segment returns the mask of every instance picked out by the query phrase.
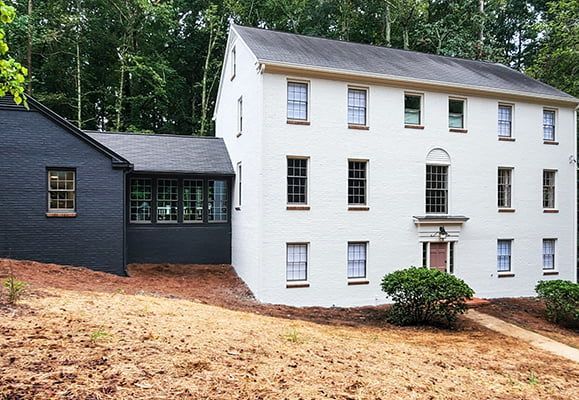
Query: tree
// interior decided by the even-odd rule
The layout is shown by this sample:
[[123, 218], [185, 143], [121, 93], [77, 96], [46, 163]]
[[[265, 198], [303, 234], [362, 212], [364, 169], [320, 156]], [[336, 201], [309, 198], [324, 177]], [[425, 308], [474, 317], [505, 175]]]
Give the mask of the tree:
[[0, 0], [0, 97], [11, 95], [16, 104], [26, 103], [26, 99], [23, 94], [25, 89], [25, 85], [26, 77], [28, 73], [27, 69], [8, 55], [9, 48], [6, 39], [6, 34], [4, 26], [13, 22], [16, 14], [14, 7], [9, 6]]

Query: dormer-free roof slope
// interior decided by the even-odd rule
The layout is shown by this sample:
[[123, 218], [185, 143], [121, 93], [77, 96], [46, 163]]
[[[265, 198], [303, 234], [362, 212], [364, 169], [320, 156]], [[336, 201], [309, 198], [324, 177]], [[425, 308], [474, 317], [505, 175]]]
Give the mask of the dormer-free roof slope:
[[361, 75], [371, 75], [403, 80], [434, 84], [453, 85], [499, 92], [510, 92], [514, 94], [525, 94], [535, 97], [544, 97], [577, 103], [579, 100], [553, 87], [531, 78], [502, 64], [471, 60], [369, 45], [248, 27], [233, 25], [232, 27], [261, 63], [320, 69], [331, 71], [357, 73]]

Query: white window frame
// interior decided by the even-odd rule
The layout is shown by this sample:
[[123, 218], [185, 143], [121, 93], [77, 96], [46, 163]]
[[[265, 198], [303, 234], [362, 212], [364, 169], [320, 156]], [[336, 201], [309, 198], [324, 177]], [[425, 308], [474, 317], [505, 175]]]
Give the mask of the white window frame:
[[[450, 165], [446, 164], [426, 163], [424, 171], [424, 185], [425, 193], [424, 191], [425, 209], [425, 213], [428, 215], [448, 215], [450, 208]], [[446, 210], [443, 212], [429, 212], [428, 209], [427, 197], [428, 191], [428, 171], [427, 173], [429, 167], [442, 167], [446, 168]], [[436, 189], [429, 189], [432, 190], [438, 190]]]
[[[348, 281], [353, 281], [366, 280], [368, 275], [368, 250], [369, 246], [367, 241], [351, 241], [347, 243], [347, 277]], [[350, 275], [350, 262], [362, 261], [360, 260], [350, 260], [350, 246], [357, 246], [362, 244], [364, 247], [364, 261], [363, 259], [364, 265], [363, 269], [364, 275], [355, 275], [357, 276]]]
[[[207, 203], [207, 219], [208, 223], [213, 224], [227, 223], [229, 219], [230, 203], [230, 184], [229, 180], [225, 179], [216, 178], [207, 179], [207, 187], [206, 191]], [[226, 210], [225, 215], [225, 219], [210, 219], [212, 210], [216, 203], [215, 196], [215, 185], [213, 188], [213, 205], [210, 197], [209, 192], [210, 186], [210, 182], [224, 182], [225, 188], [225, 193], [223, 202], [225, 205]], [[215, 213], [212, 214], [215, 216]]]
[[[403, 119], [405, 127], [425, 127], [424, 116], [424, 94], [416, 92], [403, 92]], [[407, 123], [406, 120], [406, 107], [405, 103], [406, 99], [406, 96], [410, 96], [419, 97], [420, 99], [419, 120], [419, 124]]]
[[238, 188], [237, 195], [237, 201], [238, 207], [239, 209], [242, 205], [242, 163], [241, 161], [237, 163], [237, 190]]
[[[286, 84], [286, 115], [287, 121], [293, 122], [310, 123], [310, 81], [291, 78], [288, 78]], [[290, 84], [301, 84], [306, 86], [306, 119], [296, 118], [290, 118], [289, 113], [289, 88]]]
[[[467, 117], [468, 103], [467, 98], [463, 97], [461, 97], [449, 96], [447, 102], [447, 122], [449, 130], [452, 130], [467, 131]], [[450, 101], [462, 101], [463, 103], [463, 126], [459, 128], [450, 126]]]
[[[310, 183], [310, 179], [309, 179], [311, 171], [310, 170], [310, 158], [306, 156], [287, 156], [285, 165], [286, 187], [286, 203], [288, 207], [297, 206], [308, 206], [309, 204], [310, 191], [309, 187]], [[289, 202], [289, 185], [287, 181], [290, 177], [288, 174], [288, 164], [289, 160], [305, 160], [306, 164], [305, 189], [305, 202]]]
[[[542, 206], [544, 210], [557, 210], [557, 204], [558, 198], [557, 193], [557, 189], [558, 171], [554, 169], [543, 169], [542, 174]], [[545, 173], [553, 173], [553, 202], [552, 207], [545, 207], [545, 187], [546, 189], [545, 180]]]
[[[542, 269], [544, 272], [548, 272], [557, 271], [557, 258], [558, 260], [557, 253], [557, 239], [555, 238], [544, 238], [542, 241]], [[545, 242], [546, 242], [548, 241], [552, 242], [552, 254], [545, 254]], [[552, 256], [552, 267], [550, 268], [546, 268], [545, 265], [546, 258], [544, 258], [548, 255]]]
[[[347, 106], [346, 111], [347, 125], [350, 127], [354, 127], [365, 128], [369, 127], [369, 87], [348, 85], [347, 88], [346, 104]], [[351, 90], [356, 91], [361, 91], [365, 92], [365, 107], [364, 124], [350, 122], [349, 117], [349, 110], [350, 106], [349, 99], [349, 95]]]
[[[509, 275], [513, 274], [513, 247], [514, 240], [511, 238], [499, 238], [496, 242], [496, 249], [497, 259], [496, 270], [499, 275]], [[509, 259], [509, 270], [499, 270], [499, 256], [506, 256], [499, 253], [499, 242], [509, 242], [509, 251], [508, 255]]]
[[[497, 208], [502, 209], [510, 210], [514, 209], [513, 202], [513, 198], [514, 176], [514, 167], [500, 166], [497, 169]], [[509, 192], [508, 196], [510, 201], [508, 205], [500, 205], [499, 202], [500, 199], [499, 194], [499, 185], [501, 184], [499, 180], [500, 171], [509, 171]]]
[[236, 50], [236, 46], [234, 45], [231, 50], [231, 70], [230, 79], [232, 80], [234, 79], [236, 75], [237, 65], [237, 61], [236, 57], [237, 55]]
[[[155, 215], [155, 222], [159, 224], [175, 224], [179, 222], [179, 180], [174, 178], [159, 178], [155, 180], [155, 190]], [[175, 203], [175, 207], [176, 211], [175, 215], [175, 219], [165, 220], [159, 220], [159, 212], [161, 209], [159, 205], [162, 202]], [[168, 200], [159, 198], [161, 193], [159, 189], [161, 181], [167, 181], [172, 182], [172, 186], [176, 188], [175, 199], [170, 199]], [[171, 216], [171, 213], [167, 214]]]
[[[309, 243], [305, 242], [287, 242], [286, 245], [286, 258], [285, 279], [287, 284], [303, 283], [308, 281], [309, 269]], [[289, 262], [290, 247], [294, 246], [303, 246], [305, 249], [305, 263], [304, 275], [303, 279], [299, 278], [300, 279], [288, 279], [290, 260]], [[304, 262], [304, 261], [291, 261], [291, 263], [300, 263]]]
[[[513, 103], [501, 102], [499, 102], [497, 108], [497, 136], [500, 138], [514, 138], [514, 127], [515, 111], [515, 107]], [[501, 120], [499, 120], [498, 109], [499, 111], [501, 107], [506, 107], [510, 108], [510, 128], [509, 135], [501, 135], [500, 132], [500, 128], [499, 124]]]
[[[368, 195], [369, 195], [369, 159], [355, 159], [351, 158], [347, 160], [347, 203], [350, 208], [363, 207], [367, 207], [369, 203]], [[361, 163], [365, 164], [365, 173], [364, 184], [365, 182], [364, 191], [364, 198], [365, 202], [361, 203], [351, 203], [350, 200], [350, 162]], [[361, 180], [357, 178], [353, 179]]]
[[[72, 168], [48, 168], [47, 171], [47, 209], [49, 213], [75, 214], [76, 210], [76, 170]], [[55, 173], [72, 173], [72, 189], [57, 189], [59, 188], [53, 189], [51, 187], [51, 174]], [[51, 193], [72, 193], [72, 200], [73, 208], [67, 208], [51, 207]], [[63, 201], [70, 201], [68, 198]], [[65, 179], [65, 183], [70, 180]], [[57, 198], [57, 205], [59, 200]]]
[[240, 96], [237, 101], [237, 131], [238, 131], [237, 135], [240, 136], [243, 132], [243, 96]]
[[[557, 129], [559, 124], [558, 123], [558, 109], [554, 108], [545, 107], [543, 108], [542, 117], [542, 123], [543, 127], [542, 131], [542, 135], [544, 143], [556, 143], [557, 141]], [[553, 139], [545, 139], [545, 133], [544, 116], [545, 112], [552, 112], [554, 115], [553, 124]]]
[[[182, 180], [181, 186], [182, 188], [182, 205], [181, 203], [183, 223], [186, 224], [198, 224], [204, 222], [205, 213], [204, 209], [205, 187], [205, 183], [204, 179], [197, 178], [187, 178]], [[186, 215], [185, 210], [186, 206], [185, 205], [190, 203], [194, 206], [195, 202], [185, 198], [185, 190], [186, 182], [201, 182], [201, 219], [186, 219]], [[195, 213], [191, 214], [195, 216]]]

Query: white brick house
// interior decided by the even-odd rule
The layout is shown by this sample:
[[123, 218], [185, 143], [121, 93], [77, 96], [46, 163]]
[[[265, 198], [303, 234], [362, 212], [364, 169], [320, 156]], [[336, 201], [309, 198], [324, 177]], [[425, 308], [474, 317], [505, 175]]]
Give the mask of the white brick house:
[[231, 26], [215, 115], [217, 135], [225, 140], [237, 174], [234, 191], [232, 221], [232, 264], [260, 301], [295, 305], [350, 306], [383, 303], [386, 299], [380, 289], [381, 278], [388, 272], [413, 265], [441, 268], [465, 280], [482, 297], [533, 296], [535, 283], [542, 279], [576, 279], [576, 98], [500, 65], [343, 42], [237, 26]]

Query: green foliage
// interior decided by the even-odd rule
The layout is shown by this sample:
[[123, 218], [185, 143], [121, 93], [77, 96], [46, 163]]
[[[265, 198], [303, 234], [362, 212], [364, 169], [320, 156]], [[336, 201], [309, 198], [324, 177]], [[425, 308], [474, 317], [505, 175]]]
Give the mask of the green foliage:
[[474, 292], [464, 281], [452, 275], [433, 269], [410, 267], [411, 268], [396, 271], [384, 276], [381, 285], [383, 290], [394, 303], [388, 313], [389, 321], [401, 325], [444, 324], [451, 326], [455, 323], [458, 316], [466, 311], [466, 300], [471, 299]]
[[8, 302], [11, 304], [16, 304], [21, 298], [24, 292], [28, 285], [26, 282], [18, 280], [13, 276], [15, 275], [10, 275], [3, 283], [3, 285], [6, 289], [8, 293]]
[[6, 39], [6, 35], [5, 26], [13, 22], [16, 15], [15, 7], [6, 5], [4, 1], [0, 0], [0, 97], [8, 95], [12, 96], [16, 104], [26, 103], [26, 99], [23, 95], [26, 77], [28, 73], [27, 69], [10, 57], [8, 55], [9, 48]]
[[553, 322], [574, 327], [579, 327], [579, 284], [564, 280], [553, 280], [549, 281], [541, 281], [537, 284], [535, 289], [539, 297], [546, 302], [547, 316]]
[[90, 334], [90, 341], [94, 343], [98, 342], [99, 341], [105, 340], [111, 337], [111, 334], [107, 331], [102, 326]]
[[290, 342], [295, 343], [301, 343], [302, 339], [300, 333], [294, 328], [293, 328], [285, 334], [283, 336], [284, 339]]

